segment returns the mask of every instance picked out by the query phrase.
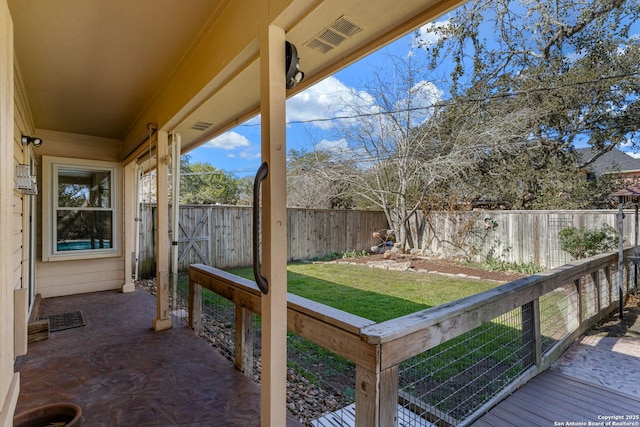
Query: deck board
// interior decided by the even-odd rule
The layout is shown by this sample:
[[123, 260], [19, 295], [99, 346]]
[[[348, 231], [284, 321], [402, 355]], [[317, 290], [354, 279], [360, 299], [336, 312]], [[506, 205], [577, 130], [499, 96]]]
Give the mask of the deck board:
[[[355, 427], [355, 404], [351, 404], [332, 413], [323, 416], [310, 422], [313, 427]], [[398, 422], [397, 427], [435, 427], [434, 425], [398, 404]]]
[[621, 416], [634, 415], [640, 415], [640, 400], [634, 396], [626, 394], [559, 373], [552, 369], [539, 375], [496, 406], [474, 423], [473, 427], [512, 426], [551, 426], [571, 422], [596, 422], [603, 421], [598, 416], [617, 415]]

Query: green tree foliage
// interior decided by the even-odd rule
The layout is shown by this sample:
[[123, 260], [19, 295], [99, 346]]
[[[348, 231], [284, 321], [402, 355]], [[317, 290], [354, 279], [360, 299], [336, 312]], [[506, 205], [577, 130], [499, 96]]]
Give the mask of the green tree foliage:
[[494, 155], [489, 157], [479, 172], [475, 188], [471, 191], [476, 191], [487, 199], [501, 200], [512, 209], [589, 209], [612, 208], [610, 194], [626, 185], [621, 179], [612, 174], [607, 174], [597, 179], [587, 179], [586, 171], [576, 166], [579, 160], [572, 154], [544, 153], [544, 146], [536, 145], [519, 150], [507, 157]]
[[207, 163], [197, 163], [191, 164], [189, 156], [182, 156], [181, 163], [180, 204], [237, 204], [240, 194], [239, 181], [230, 173], [226, 173]]
[[[437, 39], [437, 43], [422, 42], [433, 71], [451, 63], [449, 85], [442, 88], [452, 95], [443, 105], [442, 117], [445, 123], [454, 122], [462, 114], [475, 121], [511, 116], [511, 124], [521, 129], [531, 128], [525, 139], [515, 139], [505, 132], [496, 135], [517, 150], [506, 155], [488, 152], [474, 191], [479, 196], [495, 194], [495, 189], [505, 189], [503, 196], [515, 207], [532, 208], [585, 207], [595, 204], [590, 195], [593, 191], [609, 191], [608, 183], [600, 183], [596, 188], [581, 177], [581, 169], [611, 149], [622, 144], [640, 147], [640, 125], [640, 38], [629, 35], [629, 26], [640, 18], [640, 5], [637, 1], [603, 0], [580, 2], [569, 0], [546, 0], [522, 3], [514, 0], [473, 0], [454, 12], [447, 22], [431, 26], [429, 30]], [[586, 143], [595, 149], [593, 158], [581, 163], [573, 151], [576, 143]], [[484, 37], [490, 27], [494, 29], [495, 37]]]
[[563, 229], [559, 232], [559, 237], [561, 249], [569, 253], [576, 259], [581, 259], [593, 256], [602, 253], [614, 250], [618, 244], [618, 235], [616, 230], [611, 226], [604, 224], [600, 229], [591, 229], [571, 227]]

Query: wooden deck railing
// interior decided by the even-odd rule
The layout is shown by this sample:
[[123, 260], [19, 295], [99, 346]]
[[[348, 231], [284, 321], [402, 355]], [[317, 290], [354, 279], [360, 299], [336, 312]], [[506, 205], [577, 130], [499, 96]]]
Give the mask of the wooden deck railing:
[[[377, 323], [292, 294], [288, 295], [288, 329], [356, 364], [356, 426], [392, 426], [398, 423], [398, 401], [408, 402], [407, 393], [399, 389], [399, 375], [401, 363], [486, 324], [513, 310], [518, 310], [522, 337], [526, 352], [524, 369], [521, 373], [462, 419], [452, 417], [426, 402], [423, 407], [431, 407], [437, 416], [422, 416], [439, 425], [468, 425], [491, 406], [525, 382], [550, 366], [575, 339], [598, 321], [616, 309], [619, 284], [627, 292], [631, 275], [627, 258], [632, 253], [629, 248], [625, 251], [624, 274], [612, 273], [618, 264], [618, 254], [612, 253], [574, 262], [552, 270], [514, 281], [479, 294], [381, 323]], [[190, 267], [189, 306], [189, 326], [199, 329], [201, 303], [201, 288], [206, 288], [233, 302], [236, 306], [235, 351], [236, 364], [241, 371], [251, 364], [251, 351], [244, 351], [243, 346], [253, 345], [249, 333], [251, 313], [260, 314], [260, 293], [254, 282], [208, 266], [195, 264]], [[561, 334], [550, 341], [541, 311], [541, 298], [555, 293], [564, 298], [561, 314], [565, 328]], [[617, 283], [620, 276], [624, 282]]]

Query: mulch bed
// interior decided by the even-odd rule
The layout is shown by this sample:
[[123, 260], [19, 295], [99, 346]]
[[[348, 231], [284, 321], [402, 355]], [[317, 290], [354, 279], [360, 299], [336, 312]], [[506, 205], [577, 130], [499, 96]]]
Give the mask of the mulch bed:
[[464, 277], [467, 276], [474, 278], [504, 282], [512, 281], [528, 275], [513, 272], [495, 271], [489, 271], [478, 268], [469, 267], [450, 262], [412, 255], [402, 254], [388, 252], [385, 254], [375, 254], [367, 256], [334, 261], [340, 263], [359, 264], [373, 266], [377, 263], [393, 261], [399, 264], [408, 263], [409, 269], [416, 272], [440, 274], [453, 275]]

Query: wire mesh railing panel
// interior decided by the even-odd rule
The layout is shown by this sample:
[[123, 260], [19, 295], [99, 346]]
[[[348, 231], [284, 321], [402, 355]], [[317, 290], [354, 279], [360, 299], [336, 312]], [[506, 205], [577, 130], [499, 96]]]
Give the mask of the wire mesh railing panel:
[[202, 330], [199, 335], [226, 357], [233, 361], [235, 354], [235, 304], [228, 300], [206, 289], [202, 289]]
[[619, 277], [619, 270], [617, 264], [615, 264], [610, 267], [611, 273], [610, 278], [611, 276], [610, 298], [612, 303], [618, 301], [619, 301], [619, 286], [618, 288], [620, 282]]
[[331, 414], [332, 422], [341, 422], [345, 425], [349, 425], [347, 420], [351, 420], [354, 412], [342, 409], [355, 403], [355, 364], [304, 338], [290, 332], [287, 337], [288, 373], [288, 406], [293, 415], [309, 423], [320, 418], [324, 415]]
[[174, 319], [184, 324], [188, 324], [188, 311], [189, 281], [188, 272], [182, 272], [177, 274], [177, 280], [174, 280], [174, 274], [169, 274], [169, 301], [170, 311]]
[[466, 333], [404, 362], [400, 366], [399, 380], [400, 400], [412, 412], [420, 416], [424, 423], [411, 425], [455, 425], [468, 417], [507, 386], [514, 379], [521, 375], [532, 363], [532, 334], [530, 322], [523, 321], [523, 310], [516, 309]]
[[540, 314], [540, 323], [542, 352], [545, 353], [554, 345], [561, 340], [578, 327], [577, 311], [577, 293], [574, 285], [570, 285], [558, 288], [544, 295], [539, 298]]
[[597, 292], [598, 292], [600, 300], [600, 304], [601, 308], [608, 307], [611, 302], [611, 298], [609, 288], [610, 285], [608, 277], [605, 270], [600, 270], [597, 272], [599, 279], [599, 284]]
[[582, 310], [581, 315], [581, 319], [587, 319], [597, 314], [599, 309], [598, 305], [597, 292], [596, 286], [591, 275], [585, 275], [580, 279], [581, 305]]

